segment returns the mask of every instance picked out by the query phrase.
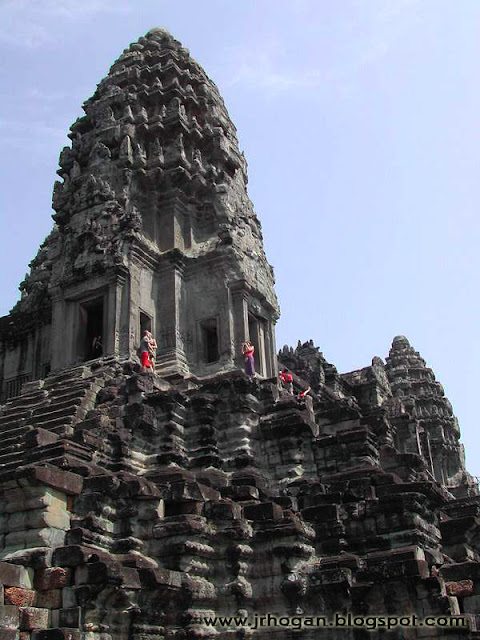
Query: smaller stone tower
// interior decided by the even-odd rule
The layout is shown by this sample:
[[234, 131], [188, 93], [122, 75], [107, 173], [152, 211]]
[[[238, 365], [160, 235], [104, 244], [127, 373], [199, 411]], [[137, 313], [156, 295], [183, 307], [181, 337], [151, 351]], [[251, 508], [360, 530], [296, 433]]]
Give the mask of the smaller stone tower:
[[451, 403], [445, 396], [443, 386], [435, 379], [435, 375], [418, 352], [414, 350], [405, 336], [396, 336], [393, 341], [386, 363], [386, 370], [397, 409], [396, 413], [409, 415], [414, 421], [416, 428], [409, 436], [405, 433], [403, 439], [410, 451], [419, 451], [426, 460], [437, 482], [453, 491], [460, 486], [465, 472], [464, 448], [460, 441], [460, 431], [457, 419], [454, 415]]

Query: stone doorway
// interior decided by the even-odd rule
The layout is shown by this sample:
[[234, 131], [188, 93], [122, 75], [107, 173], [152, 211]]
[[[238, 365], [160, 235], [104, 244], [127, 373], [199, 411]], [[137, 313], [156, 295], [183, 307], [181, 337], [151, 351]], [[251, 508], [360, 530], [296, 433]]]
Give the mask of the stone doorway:
[[80, 357], [85, 361], [94, 359], [103, 355], [105, 347], [104, 322], [104, 302], [103, 297], [99, 297], [80, 304], [80, 333], [79, 337]]

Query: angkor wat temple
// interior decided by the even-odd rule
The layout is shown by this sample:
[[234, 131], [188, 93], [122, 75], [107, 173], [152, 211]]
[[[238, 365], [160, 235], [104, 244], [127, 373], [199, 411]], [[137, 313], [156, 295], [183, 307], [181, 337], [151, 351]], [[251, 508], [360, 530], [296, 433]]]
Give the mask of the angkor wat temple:
[[[124, 51], [84, 105], [85, 114], [70, 127], [71, 146], [63, 149], [53, 199], [55, 225], [20, 286], [22, 298], [0, 324], [1, 441], [0, 458], [0, 640], [152, 640], [220, 637], [364, 639], [375, 632], [364, 628], [248, 628], [231, 619], [211, 625], [206, 618], [216, 616], [363, 616], [465, 616], [465, 628], [398, 627], [387, 632], [391, 638], [480, 636], [480, 500], [476, 483], [466, 471], [458, 424], [440, 383], [405, 337], [396, 337], [385, 361], [377, 357], [364, 369], [341, 374], [310, 341], [276, 351], [274, 330], [279, 314], [272, 269], [265, 258], [260, 225], [247, 194], [246, 162], [238, 147], [236, 132], [216, 87], [185, 49], [163, 29], [154, 29]], [[141, 373], [137, 351], [143, 330], [150, 329], [159, 344], [155, 373]], [[254, 342], [257, 377], [245, 375], [241, 346], [246, 339]], [[293, 393], [278, 382], [278, 366], [293, 373]]]

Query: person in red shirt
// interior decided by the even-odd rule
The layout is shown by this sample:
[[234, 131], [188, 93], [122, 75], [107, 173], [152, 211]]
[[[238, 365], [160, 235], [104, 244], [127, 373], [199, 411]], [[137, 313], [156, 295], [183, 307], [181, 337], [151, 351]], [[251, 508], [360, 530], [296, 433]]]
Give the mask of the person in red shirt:
[[280, 374], [280, 379], [282, 384], [287, 390], [290, 394], [293, 394], [293, 375], [289, 372], [286, 370], [282, 370]]
[[255, 376], [254, 348], [253, 344], [249, 341], [242, 344], [242, 352], [244, 356], [245, 362], [245, 371], [248, 376]]

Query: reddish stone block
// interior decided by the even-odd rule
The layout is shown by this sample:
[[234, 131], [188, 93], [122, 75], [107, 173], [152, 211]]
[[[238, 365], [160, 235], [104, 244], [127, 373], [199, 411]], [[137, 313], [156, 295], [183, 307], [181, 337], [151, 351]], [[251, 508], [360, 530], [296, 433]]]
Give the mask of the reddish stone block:
[[60, 589], [70, 584], [71, 570], [63, 567], [54, 567], [42, 569], [36, 572], [34, 582], [35, 588], [41, 591], [53, 589]]
[[42, 466], [28, 467], [25, 472], [30, 480], [31, 479], [58, 490], [68, 495], [77, 495], [81, 493], [83, 484], [83, 477], [77, 474], [59, 469], [49, 464]]
[[467, 579], [454, 582], [446, 582], [445, 586], [447, 595], [451, 596], [460, 597], [471, 596], [473, 593], [473, 581], [471, 580]]
[[20, 608], [20, 629], [26, 631], [30, 631], [38, 629], [47, 629], [49, 625], [49, 612], [47, 609], [30, 607]]
[[23, 606], [28, 607], [33, 605], [35, 596], [35, 592], [33, 590], [25, 589], [17, 587], [10, 587], [4, 589], [4, 598], [5, 604], [10, 605]]

